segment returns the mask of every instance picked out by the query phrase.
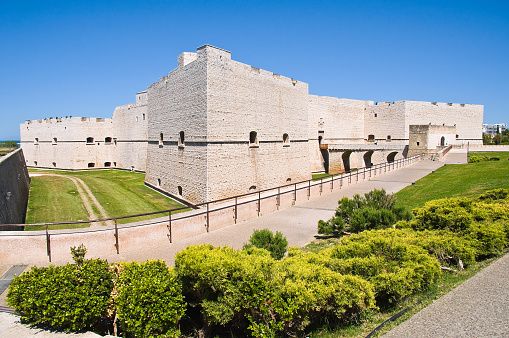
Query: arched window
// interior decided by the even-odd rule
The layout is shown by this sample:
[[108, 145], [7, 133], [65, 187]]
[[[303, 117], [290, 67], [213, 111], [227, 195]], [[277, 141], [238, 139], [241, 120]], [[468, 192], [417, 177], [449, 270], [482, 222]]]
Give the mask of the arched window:
[[56, 167], [56, 162], [52, 162], [53, 167]]
[[254, 147], [258, 146], [257, 132], [255, 131], [251, 131], [249, 137], [249, 143], [250, 147]]
[[142, 119], [145, 120], [145, 114], [142, 114]]
[[183, 191], [182, 186], [179, 186], [177, 187], [178, 191], [178, 195], [182, 196]]
[[251, 185], [253, 186], [249, 187], [249, 192], [255, 191], [257, 188], [255, 185]]
[[35, 145], [39, 144], [39, 138], [35, 138], [34, 140], [34, 144], [37, 144]]
[[445, 138], [446, 137], [442, 136], [440, 142], [440, 146], [445, 146]]
[[178, 141], [178, 146], [180, 147], [184, 147], [185, 145], [184, 140], [185, 142], [185, 136], [184, 131], [180, 131]]
[[283, 146], [289, 146], [290, 144], [289, 135], [286, 133], [284, 133], [283, 136]]

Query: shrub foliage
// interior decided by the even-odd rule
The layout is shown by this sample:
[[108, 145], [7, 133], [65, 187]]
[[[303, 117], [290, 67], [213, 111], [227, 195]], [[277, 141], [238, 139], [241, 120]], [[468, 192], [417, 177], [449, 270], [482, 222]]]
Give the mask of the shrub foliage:
[[269, 229], [265, 229], [261, 230], [254, 230], [252, 235], [249, 240], [249, 243], [244, 245], [243, 249], [247, 249], [254, 246], [255, 247], [266, 250], [270, 252], [272, 258], [279, 260], [283, 258], [287, 250], [288, 244], [287, 240], [281, 232], [276, 232], [275, 236]]
[[360, 232], [365, 230], [382, 229], [392, 226], [396, 221], [403, 220], [410, 220], [411, 214], [403, 208], [396, 205], [396, 197], [392, 194], [387, 194], [384, 189], [380, 190], [375, 189], [362, 197], [358, 194], [354, 195], [352, 199], [345, 197], [338, 201], [338, 207], [333, 217], [326, 221], [320, 220], [318, 223], [318, 233], [323, 234], [341, 233], [344, 229], [353, 232]]

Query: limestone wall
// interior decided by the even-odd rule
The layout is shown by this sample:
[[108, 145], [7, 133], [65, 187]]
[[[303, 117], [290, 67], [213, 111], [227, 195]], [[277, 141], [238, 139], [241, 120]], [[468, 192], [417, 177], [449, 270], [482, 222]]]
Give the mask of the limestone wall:
[[[148, 87], [148, 141], [146, 182], [174, 195], [179, 195], [183, 198], [194, 202], [205, 201], [207, 197], [207, 113], [207, 101], [206, 52], [202, 50], [197, 53], [195, 60], [187, 63], [182, 62], [180, 66], [155, 83]], [[179, 145], [180, 132], [184, 133], [184, 142]]]
[[[230, 53], [213, 47], [207, 47], [207, 79], [208, 83], [207, 102], [207, 144], [208, 199], [211, 200], [246, 193], [254, 189], [264, 189], [310, 178], [308, 139], [308, 85], [304, 83], [238, 62], [231, 60]], [[256, 139], [250, 141], [251, 132], [256, 133]]]
[[115, 146], [116, 157], [115, 157], [116, 167], [120, 168], [137, 170], [142, 171], [146, 171], [147, 152], [148, 142], [148, 108], [147, 110], [148, 95], [146, 91], [136, 94], [136, 103], [116, 107], [112, 117], [113, 142]]
[[[406, 123], [406, 108], [405, 101], [400, 101], [396, 102], [377, 102], [375, 105], [372, 101], [366, 110], [365, 117], [365, 127], [364, 136], [365, 140], [370, 141], [377, 144], [392, 143], [397, 144], [408, 143], [408, 126]], [[375, 138], [370, 138], [371, 134]]]
[[4, 156], [0, 156], [0, 224], [21, 224], [25, 222], [25, 218], [28, 201], [30, 182], [22, 150], [19, 149]]
[[50, 168], [71, 169], [83, 169], [91, 167], [104, 167], [108, 162], [112, 167], [115, 160], [114, 142], [106, 142], [113, 137], [112, 119], [76, 117], [67, 117], [65, 118], [52, 118], [40, 120], [27, 121], [20, 126], [21, 147], [24, 151], [27, 166]]

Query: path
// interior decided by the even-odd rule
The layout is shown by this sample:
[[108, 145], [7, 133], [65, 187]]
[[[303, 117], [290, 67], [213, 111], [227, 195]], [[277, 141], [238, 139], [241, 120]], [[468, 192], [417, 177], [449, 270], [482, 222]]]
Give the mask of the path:
[[509, 255], [507, 255], [496, 261], [456, 288], [440, 298], [382, 337], [386, 338], [418, 337], [422, 338], [449, 337], [509, 337]]
[[[73, 182], [82, 200], [83, 204], [89, 215], [89, 219], [109, 218], [108, 214], [106, 211], [98, 201], [88, 186], [84, 181], [79, 178], [65, 175], [54, 174], [48, 173], [33, 173], [29, 173], [30, 177], [43, 176], [52, 176], [66, 178]], [[92, 206], [92, 202], [100, 214], [100, 217], [96, 214]], [[108, 221], [104, 222], [100, 222], [104, 225], [108, 225], [112, 224], [112, 221]], [[91, 226], [95, 224], [92, 222]]]

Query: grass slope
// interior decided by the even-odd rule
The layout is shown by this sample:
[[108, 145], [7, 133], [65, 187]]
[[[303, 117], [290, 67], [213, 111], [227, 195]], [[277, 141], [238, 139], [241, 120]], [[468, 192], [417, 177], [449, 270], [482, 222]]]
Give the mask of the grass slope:
[[417, 181], [415, 185], [409, 186], [400, 191], [396, 194], [399, 204], [411, 209], [423, 206], [425, 202], [435, 199], [447, 198], [463, 196], [464, 197], [471, 197], [476, 196], [485, 191], [498, 188], [509, 188], [509, 152], [492, 152], [488, 153], [470, 153], [470, 156], [476, 155], [500, 158], [500, 161], [495, 161], [461, 164], [457, 164], [444, 166], [432, 173]]
[[[75, 186], [71, 180], [65, 178], [52, 176], [38, 176], [32, 178], [27, 212], [26, 223], [60, 222], [67, 221], [85, 220], [88, 219], [88, 214], [77, 191]], [[46, 228], [43, 226], [30, 227], [30, 230], [40, 230]], [[65, 228], [68, 226], [56, 226], [51, 229]], [[87, 227], [87, 224], [73, 226], [76, 227]]]
[[[84, 181], [110, 217], [114, 217], [165, 210], [182, 207], [182, 205], [152, 190], [144, 185], [144, 174], [140, 173], [112, 170], [71, 172], [61, 171], [50, 171], [54, 174], [75, 177]], [[70, 213], [65, 214], [60, 211], [63, 206], [75, 205], [73, 198], [77, 197], [81, 208], [85, 210], [78, 195], [74, 196], [62, 193], [62, 187], [57, 185], [47, 185], [42, 188], [37, 188], [47, 177], [35, 176], [32, 180], [29, 205], [47, 206], [47, 201], [58, 207], [50, 208], [45, 212], [40, 212], [41, 208], [29, 208], [27, 215], [27, 223], [55, 221], [68, 221], [84, 219], [88, 219], [88, 216], [83, 216], [77, 209], [75, 214]], [[126, 223], [140, 220], [142, 218], [119, 220], [119, 223]], [[75, 190], [74, 184], [70, 180], [63, 178], [58, 178], [64, 181]], [[148, 216], [147, 219], [155, 216]]]

